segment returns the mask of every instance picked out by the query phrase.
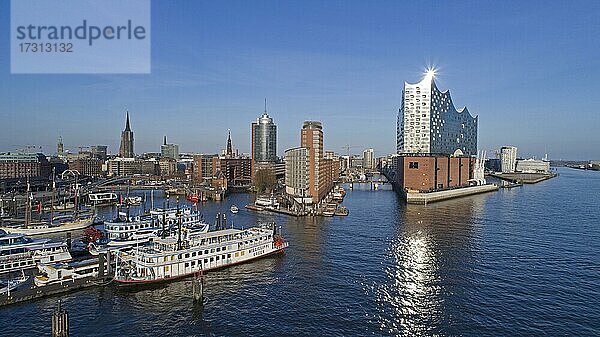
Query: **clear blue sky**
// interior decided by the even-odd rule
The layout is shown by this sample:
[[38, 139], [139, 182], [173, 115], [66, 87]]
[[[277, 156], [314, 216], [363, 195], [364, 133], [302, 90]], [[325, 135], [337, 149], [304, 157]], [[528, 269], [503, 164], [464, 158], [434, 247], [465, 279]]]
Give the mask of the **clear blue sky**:
[[439, 68], [438, 87], [451, 90], [454, 102], [479, 116], [479, 148], [491, 150], [502, 145], [517, 145], [521, 156], [540, 156], [546, 151], [555, 159], [600, 159], [600, 81], [600, 34], [600, 1], [471, 1], [467, 2], [413, 1], [226, 1], [152, 1], [152, 75], [11, 75], [9, 55], [9, 1], [0, 4], [0, 126], [0, 151], [13, 150], [22, 144], [37, 144], [47, 153], [54, 153], [57, 136], [62, 135], [67, 148], [75, 150], [78, 145], [108, 144], [110, 152], [117, 152], [120, 133], [124, 126], [125, 108], [129, 109], [136, 141], [135, 152], [158, 151], [164, 134], [183, 151], [213, 153], [225, 146], [227, 128], [231, 128], [234, 145], [243, 152], [250, 152], [250, 123], [262, 113], [264, 97], [268, 98], [268, 110], [278, 126], [278, 153], [299, 144], [299, 129], [303, 120], [314, 119], [324, 122], [326, 148], [340, 153], [345, 143], [354, 146], [353, 153], [372, 146], [379, 155], [395, 152], [396, 115], [400, 104], [403, 81], [417, 82], [427, 65], [434, 64]]

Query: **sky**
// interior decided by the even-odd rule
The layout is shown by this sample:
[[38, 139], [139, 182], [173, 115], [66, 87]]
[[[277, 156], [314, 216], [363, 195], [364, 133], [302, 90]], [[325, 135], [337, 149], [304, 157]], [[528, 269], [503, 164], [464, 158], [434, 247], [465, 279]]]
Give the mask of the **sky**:
[[519, 147], [519, 156], [540, 158], [546, 152], [551, 159], [587, 160], [600, 158], [600, 82], [599, 1], [283, 1], [152, 1], [151, 39], [152, 59], [151, 74], [123, 75], [10, 75], [9, 1], [0, 1], [0, 151], [13, 151], [26, 145], [40, 146], [47, 155], [56, 151], [56, 140], [61, 135], [66, 148], [76, 152], [79, 145], [108, 145], [110, 153], [117, 153], [126, 110], [130, 111], [136, 153], [159, 151], [164, 134], [184, 152], [215, 153], [226, 146], [227, 132], [230, 128], [234, 147], [245, 153], [250, 152], [250, 123], [262, 114], [266, 97], [268, 112], [278, 126], [278, 154], [298, 145], [303, 120], [323, 121], [325, 149], [344, 154], [348, 144], [353, 154], [372, 147], [378, 156], [395, 152], [396, 122], [404, 82], [418, 83], [428, 65], [437, 67], [436, 83], [441, 90], [450, 89], [456, 107], [467, 106], [472, 114], [479, 116], [479, 149], [490, 152], [506, 144]]

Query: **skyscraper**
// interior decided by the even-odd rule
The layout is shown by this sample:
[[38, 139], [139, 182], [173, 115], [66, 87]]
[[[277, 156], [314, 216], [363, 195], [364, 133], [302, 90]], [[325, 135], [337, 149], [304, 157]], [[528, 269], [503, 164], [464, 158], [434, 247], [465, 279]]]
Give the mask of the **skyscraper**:
[[443, 92], [439, 91], [434, 81], [435, 71], [428, 71], [421, 82], [414, 84], [404, 83], [402, 102], [397, 121], [397, 154], [464, 155], [477, 155], [477, 127], [478, 121], [477, 117], [472, 117], [466, 107], [456, 110], [448, 90]]
[[252, 123], [252, 159], [256, 162], [275, 162], [277, 159], [277, 128], [272, 119], [265, 110], [264, 114]]
[[134, 151], [134, 139], [133, 132], [130, 127], [129, 114], [127, 110], [126, 117], [126, 125], [125, 129], [121, 132], [121, 141], [120, 145], [119, 156], [123, 158], [132, 158], [135, 156]]

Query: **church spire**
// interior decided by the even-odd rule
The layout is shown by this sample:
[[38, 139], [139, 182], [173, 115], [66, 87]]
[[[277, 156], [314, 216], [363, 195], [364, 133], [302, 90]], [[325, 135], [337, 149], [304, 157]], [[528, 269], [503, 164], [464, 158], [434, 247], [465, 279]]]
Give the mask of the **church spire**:
[[229, 128], [228, 131], [228, 138], [227, 142], [226, 155], [230, 157], [234, 156], [233, 155], [232, 143], [231, 138], [231, 133]]
[[124, 131], [131, 131], [129, 117], [128, 109], [126, 112], [126, 126]]

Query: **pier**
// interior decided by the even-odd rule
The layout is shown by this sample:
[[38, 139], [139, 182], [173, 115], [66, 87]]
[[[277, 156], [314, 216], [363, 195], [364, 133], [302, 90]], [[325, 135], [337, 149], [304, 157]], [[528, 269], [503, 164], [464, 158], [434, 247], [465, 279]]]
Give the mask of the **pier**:
[[555, 177], [559, 174], [550, 172], [548, 173], [527, 173], [515, 172], [513, 173], [498, 173], [490, 174], [490, 176], [498, 178], [512, 183], [535, 184]]

